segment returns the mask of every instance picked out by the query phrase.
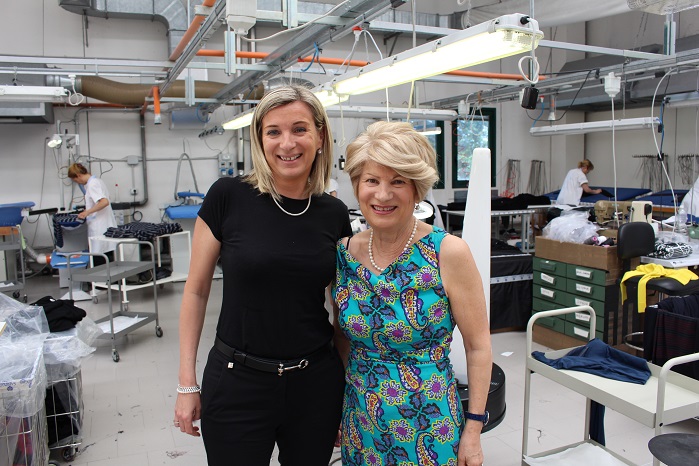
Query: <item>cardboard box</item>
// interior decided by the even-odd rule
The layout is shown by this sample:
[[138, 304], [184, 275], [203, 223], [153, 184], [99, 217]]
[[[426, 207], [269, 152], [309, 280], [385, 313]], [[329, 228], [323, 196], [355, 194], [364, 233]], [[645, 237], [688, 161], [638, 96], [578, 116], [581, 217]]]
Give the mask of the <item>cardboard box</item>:
[[536, 257], [593, 268], [604, 270], [609, 272], [607, 283], [613, 282], [620, 276], [622, 269], [622, 262], [617, 256], [617, 246], [604, 247], [557, 241], [542, 237], [536, 239], [536, 249], [535, 253]]

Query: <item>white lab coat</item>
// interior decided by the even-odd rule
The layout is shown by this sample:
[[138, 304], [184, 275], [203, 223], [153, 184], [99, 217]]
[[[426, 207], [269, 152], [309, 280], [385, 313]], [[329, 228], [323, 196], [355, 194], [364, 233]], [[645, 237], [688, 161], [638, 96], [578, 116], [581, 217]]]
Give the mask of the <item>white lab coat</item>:
[[[88, 238], [104, 235], [108, 228], [117, 226], [116, 220], [110, 203], [108, 206], [90, 215], [86, 219], [88, 230]], [[109, 195], [107, 185], [99, 177], [91, 176], [85, 186], [85, 200], [86, 210], [92, 208], [101, 199], [105, 198], [109, 201]], [[91, 252], [104, 253], [115, 249], [115, 243], [96, 240], [91, 240]]]
[[697, 178], [691, 190], [689, 190], [683, 199], [681, 204], [684, 208], [687, 215], [692, 215], [699, 218], [699, 178]]
[[588, 183], [588, 180], [586, 176], [580, 168], [576, 168], [569, 171], [566, 176], [557, 199], [557, 204], [565, 204], [578, 205], [580, 201], [583, 192], [582, 185]]

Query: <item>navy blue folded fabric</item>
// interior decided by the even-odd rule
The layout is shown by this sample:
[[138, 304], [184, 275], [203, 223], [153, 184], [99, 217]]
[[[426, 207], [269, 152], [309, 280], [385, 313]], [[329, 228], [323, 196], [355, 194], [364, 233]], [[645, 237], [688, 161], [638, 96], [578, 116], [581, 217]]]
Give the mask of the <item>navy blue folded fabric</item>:
[[563, 369], [580, 371], [616, 380], [640, 384], [645, 384], [651, 374], [646, 361], [642, 358], [634, 356], [611, 347], [598, 339], [593, 339], [583, 346], [572, 350], [566, 355], [558, 359], [549, 359], [542, 352], [536, 351], [532, 352], [532, 356], [539, 361], [557, 369]]

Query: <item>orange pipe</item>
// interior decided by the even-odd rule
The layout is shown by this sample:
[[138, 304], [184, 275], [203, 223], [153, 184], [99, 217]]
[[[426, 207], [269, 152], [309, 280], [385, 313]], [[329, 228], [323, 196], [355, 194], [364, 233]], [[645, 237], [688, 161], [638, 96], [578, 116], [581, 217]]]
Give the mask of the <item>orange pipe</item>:
[[[199, 29], [200, 25], [204, 22], [205, 18], [204, 16], [195, 16], [190, 25], [177, 46], [169, 58], [170, 61], [176, 61], [181, 55], [185, 48], [196, 33]], [[202, 6], [207, 7], [211, 7], [215, 5], [215, 0], [205, 0], [202, 2]]]
[[160, 99], [159, 90], [158, 86], [153, 86], [152, 91], [154, 102], [154, 118], [155, 124], [160, 124], [161, 122]]
[[[521, 75], [515, 74], [484, 72], [458, 70], [450, 72], [443, 73], [448, 75], [494, 79], [525, 80]], [[367, 61], [353, 60], [347, 61], [339, 58], [325, 57], [319, 57], [315, 59], [322, 64], [343, 65], [362, 67], [372, 63]], [[261, 52], [248, 52], [240, 51], [235, 53], [237, 58], [258, 59], [265, 59], [269, 54]], [[222, 50], [203, 49], [197, 52], [197, 56], [220, 57], [224, 57], [226, 53]], [[313, 55], [297, 59], [300, 62], [309, 62], [314, 61]], [[544, 75], [538, 79], [546, 79]]]

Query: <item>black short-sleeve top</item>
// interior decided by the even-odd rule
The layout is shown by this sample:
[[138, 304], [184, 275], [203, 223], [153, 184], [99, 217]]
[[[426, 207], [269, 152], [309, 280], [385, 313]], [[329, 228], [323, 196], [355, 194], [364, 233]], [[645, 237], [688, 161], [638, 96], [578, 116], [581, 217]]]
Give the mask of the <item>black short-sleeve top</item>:
[[[313, 196], [308, 210], [300, 216], [290, 216], [280, 209], [269, 194], [263, 194], [241, 178], [221, 178], [214, 183], [206, 195], [198, 215], [209, 227], [216, 239], [221, 242], [221, 264], [223, 271], [223, 300], [216, 333], [228, 345], [245, 352], [262, 357], [278, 359], [291, 359], [304, 356], [326, 344], [332, 337], [333, 330], [325, 304], [325, 289], [335, 277], [336, 263], [335, 259], [336, 243], [340, 238], [352, 235], [347, 208], [341, 200], [327, 194]], [[280, 205], [290, 213], [302, 212], [308, 203], [307, 199], [298, 200], [281, 196]]]

